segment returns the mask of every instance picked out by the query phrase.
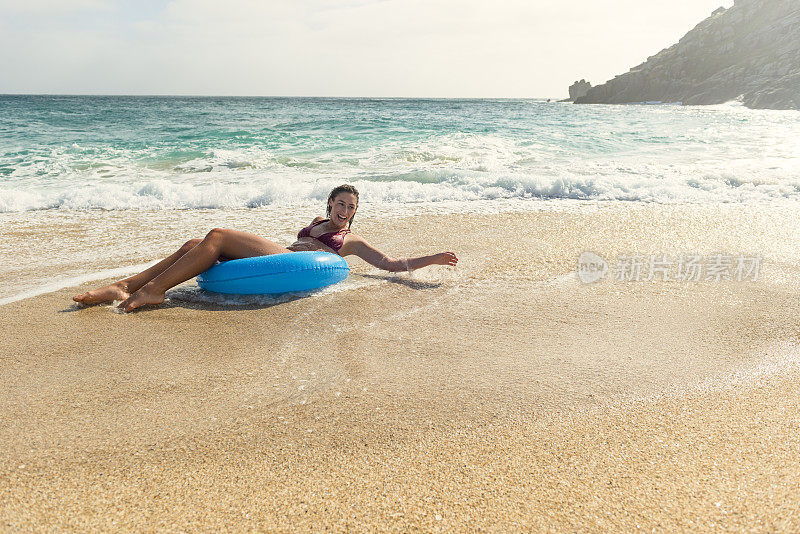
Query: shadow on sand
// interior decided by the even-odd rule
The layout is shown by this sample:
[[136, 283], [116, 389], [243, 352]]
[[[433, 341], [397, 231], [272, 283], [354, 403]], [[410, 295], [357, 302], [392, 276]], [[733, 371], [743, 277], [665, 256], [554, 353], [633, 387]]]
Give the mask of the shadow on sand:
[[[316, 295], [329, 288], [322, 288], [314, 290], [270, 295], [233, 295], [210, 292], [195, 286], [187, 286], [173, 289], [167, 292], [167, 298], [162, 304], [155, 306], [144, 306], [128, 313], [133, 314], [161, 309], [178, 308], [212, 311], [225, 311], [265, 309], [296, 300]], [[442, 282], [426, 282], [398, 276], [392, 274], [383, 275], [351, 273], [350, 277], [363, 279], [380, 280], [390, 283], [399, 284], [414, 290], [422, 290], [435, 289], [442, 286]], [[120, 311], [114, 310], [110, 304], [101, 304], [86, 306], [73, 302], [69, 307], [62, 309], [57, 313], [67, 313], [76, 312], [87, 308], [104, 307], [115, 313], [127, 315]]]

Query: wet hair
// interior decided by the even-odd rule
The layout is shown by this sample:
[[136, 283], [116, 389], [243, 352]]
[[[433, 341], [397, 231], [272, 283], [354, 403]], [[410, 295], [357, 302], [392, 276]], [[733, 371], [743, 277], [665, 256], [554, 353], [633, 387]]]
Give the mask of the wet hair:
[[[331, 208], [330, 202], [331, 202], [341, 193], [349, 193], [354, 195], [358, 202], [359, 195], [358, 190], [353, 186], [348, 184], [344, 184], [334, 188], [330, 193], [328, 198], [327, 211], [327, 215], [330, 216]], [[348, 227], [351, 226], [354, 219], [354, 215], [348, 222]]]

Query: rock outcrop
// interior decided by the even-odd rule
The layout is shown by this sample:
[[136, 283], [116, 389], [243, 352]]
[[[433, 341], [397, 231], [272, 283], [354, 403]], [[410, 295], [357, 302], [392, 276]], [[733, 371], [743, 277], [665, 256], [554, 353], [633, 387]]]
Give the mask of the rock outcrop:
[[681, 102], [686, 105], [717, 104], [738, 99], [750, 108], [800, 109], [800, 0], [736, 0], [730, 9], [719, 8], [672, 46], [649, 58], [643, 63], [605, 83], [591, 88], [584, 96], [575, 99], [575, 103], [626, 103], [656, 101], [667, 102]]
[[567, 100], [575, 101], [576, 99], [584, 97], [592, 87], [590, 83], [583, 79], [580, 80], [573, 83], [569, 88], [569, 99]]

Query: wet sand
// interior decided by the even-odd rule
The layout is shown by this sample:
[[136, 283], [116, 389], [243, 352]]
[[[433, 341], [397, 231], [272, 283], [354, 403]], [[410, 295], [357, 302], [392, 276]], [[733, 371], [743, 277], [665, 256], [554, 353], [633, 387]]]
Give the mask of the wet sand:
[[[457, 270], [431, 269], [408, 276], [384, 276], [355, 259], [348, 289], [271, 305], [228, 307], [182, 295], [157, 308], [120, 316], [104, 306], [80, 309], [69, 304], [75, 287], [2, 306], [0, 397], [0, 525], [9, 530], [259, 530], [263, 529], [506, 530], [600, 531], [605, 530], [796, 531], [800, 526], [800, 403], [797, 302], [799, 229], [793, 209], [747, 209], [735, 206], [650, 206], [635, 204], [600, 204], [565, 210], [477, 215], [423, 215], [388, 222], [364, 216], [358, 229], [382, 249], [401, 255], [451, 249], [462, 258]], [[620, 254], [759, 253], [764, 258], [757, 282], [579, 282], [575, 274], [577, 256], [586, 249], [611, 259]]]

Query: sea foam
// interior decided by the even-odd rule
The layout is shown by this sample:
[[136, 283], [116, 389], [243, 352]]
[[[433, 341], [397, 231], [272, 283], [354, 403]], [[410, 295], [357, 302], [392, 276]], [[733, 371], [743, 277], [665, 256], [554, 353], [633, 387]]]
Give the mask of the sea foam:
[[219, 183], [176, 182], [165, 179], [99, 184], [75, 179], [69, 187], [3, 188], [0, 192], [0, 212], [19, 212], [51, 209], [88, 210], [235, 209], [293, 205], [324, 201], [331, 188], [344, 182], [351, 183], [360, 190], [362, 203], [415, 203], [489, 200], [496, 199], [546, 199], [613, 200], [655, 202], [766, 202], [776, 200], [800, 201], [800, 177], [789, 171], [769, 169], [713, 169], [646, 166], [621, 168], [616, 171], [599, 164], [593, 168], [549, 170], [545, 173], [487, 173], [477, 176], [472, 172], [455, 175], [451, 173], [421, 172], [415, 176], [348, 177], [288, 181], [280, 176], [237, 176], [238, 182], [219, 175]]

